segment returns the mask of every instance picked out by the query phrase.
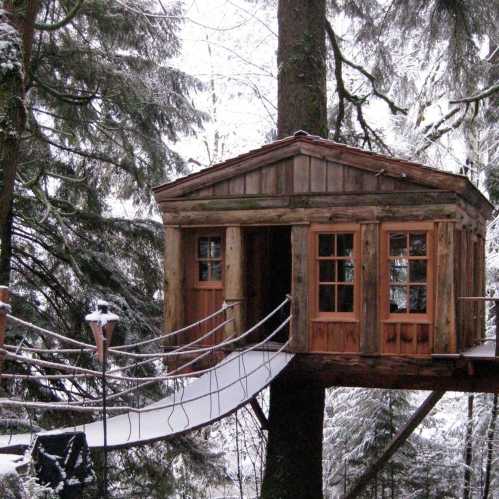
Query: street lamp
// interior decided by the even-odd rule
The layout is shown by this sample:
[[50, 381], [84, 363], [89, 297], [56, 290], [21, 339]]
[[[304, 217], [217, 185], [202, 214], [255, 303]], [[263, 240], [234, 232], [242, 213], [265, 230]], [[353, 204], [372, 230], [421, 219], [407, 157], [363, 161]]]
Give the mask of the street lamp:
[[104, 459], [102, 488], [102, 492], [101, 496], [105, 499], [107, 498], [107, 443], [106, 382], [107, 358], [107, 349], [110, 344], [114, 327], [119, 318], [116, 314], [109, 312], [109, 305], [106, 301], [99, 300], [97, 303], [97, 309], [85, 317], [91, 328], [97, 348], [96, 355], [102, 366], [102, 398], [103, 420], [103, 439]]

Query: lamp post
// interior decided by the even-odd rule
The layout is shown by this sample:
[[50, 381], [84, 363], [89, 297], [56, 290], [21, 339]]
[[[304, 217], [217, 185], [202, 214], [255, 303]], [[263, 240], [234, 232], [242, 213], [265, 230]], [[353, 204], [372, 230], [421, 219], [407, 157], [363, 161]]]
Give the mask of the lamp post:
[[106, 383], [107, 357], [107, 350], [111, 340], [115, 324], [119, 318], [117, 315], [109, 312], [109, 303], [102, 301], [97, 301], [97, 310], [87, 315], [85, 319], [89, 323], [97, 346], [96, 355], [102, 366], [102, 389], [103, 431], [103, 439], [104, 461], [101, 498], [107, 499], [107, 416]]

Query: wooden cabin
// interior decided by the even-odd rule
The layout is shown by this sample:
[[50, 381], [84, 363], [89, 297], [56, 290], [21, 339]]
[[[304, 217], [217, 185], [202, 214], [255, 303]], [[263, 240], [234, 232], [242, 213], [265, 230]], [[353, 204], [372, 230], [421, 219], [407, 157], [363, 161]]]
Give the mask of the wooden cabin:
[[154, 192], [163, 217], [165, 229], [165, 330], [172, 331], [210, 314], [225, 302], [239, 305], [233, 308], [236, 329], [241, 332], [269, 312], [289, 293], [292, 297], [289, 351], [299, 353], [294, 361], [297, 373], [320, 379], [326, 385], [342, 385], [435, 388], [430, 379], [463, 380], [446, 384], [445, 389], [474, 389], [482, 369], [499, 380], [498, 363], [463, 362], [463, 354], [484, 339], [484, 302], [460, 300], [464, 297], [485, 295], [485, 248], [486, 224], [494, 208], [467, 177], [440, 171], [423, 165], [354, 148], [300, 132], [178, 180], [156, 187]]

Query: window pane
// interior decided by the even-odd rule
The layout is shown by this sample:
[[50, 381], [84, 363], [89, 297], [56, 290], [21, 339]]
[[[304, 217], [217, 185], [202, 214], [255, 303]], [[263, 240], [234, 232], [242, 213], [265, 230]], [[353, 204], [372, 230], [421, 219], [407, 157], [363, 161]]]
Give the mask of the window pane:
[[409, 235], [410, 255], [413, 256], [425, 256], [427, 251], [426, 234], [424, 233], [416, 234], [418, 233], [412, 233]]
[[350, 260], [338, 260], [338, 282], [353, 282], [354, 274], [354, 263]]
[[335, 298], [334, 294], [335, 288], [331, 285], [320, 285], [319, 288], [319, 311], [324, 312], [335, 312]]
[[389, 237], [390, 251], [390, 256], [405, 256], [407, 253], [407, 240], [406, 233], [390, 233]]
[[198, 241], [198, 257], [201, 258], [208, 258], [209, 254], [209, 238], [205, 237], [201, 237]]
[[410, 286], [410, 313], [426, 313], [426, 286]]
[[220, 258], [221, 256], [221, 238], [219, 237], [212, 237], [214, 238], [210, 238], [210, 257], [213, 258]]
[[350, 285], [338, 285], [338, 312], [353, 312], [353, 305], [354, 295], [353, 291], [354, 287]]
[[427, 260], [411, 260], [410, 263], [410, 282], [426, 282], [427, 278]]
[[353, 256], [353, 234], [337, 234], [337, 256]]
[[400, 258], [390, 261], [390, 282], [397, 283], [403, 283], [407, 282], [408, 274], [408, 260]]
[[222, 277], [222, 269], [221, 262], [219, 261], [214, 261], [212, 262], [211, 263], [211, 280], [214, 281], [221, 281]]
[[208, 262], [207, 262], [201, 261], [203, 262], [199, 262], [199, 281], [208, 281], [209, 279], [209, 267]]
[[330, 260], [325, 261], [319, 261], [319, 278], [320, 282], [335, 282], [335, 262]]
[[407, 313], [407, 288], [404, 286], [390, 286], [390, 313]]
[[334, 234], [319, 234], [319, 256], [333, 256], [334, 246]]

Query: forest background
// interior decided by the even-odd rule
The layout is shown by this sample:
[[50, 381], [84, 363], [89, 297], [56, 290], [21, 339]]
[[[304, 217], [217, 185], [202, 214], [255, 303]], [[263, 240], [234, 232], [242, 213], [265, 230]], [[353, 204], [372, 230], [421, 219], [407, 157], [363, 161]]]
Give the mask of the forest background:
[[[151, 194], [151, 186], [267, 143], [275, 137], [277, 72], [277, 0], [187, 0], [183, 2], [123, 0], [3, 0], [0, 15], [0, 207], [1, 237], [0, 272], [2, 284], [10, 283], [16, 314], [39, 325], [79, 338], [89, 336], [84, 316], [99, 297], [110, 301], [121, 318], [115, 342], [130, 342], [159, 331], [162, 311], [162, 229]], [[466, 174], [498, 202], [499, 3], [466, 0], [333, 0], [328, 3], [327, 43], [329, 136], [337, 141], [415, 160], [450, 171]], [[368, 490], [364, 497], [492, 497], [499, 484], [497, 396], [448, 394]], [[262, 478], [266, 436], [249, 411], [243, 409], [225, 421], [187, 437], [126, 452], [113, 452], [111, 493], [117, 497], [256, 497]], [[324, 449], [324, 485], [326, 497], [337, 497], [384, 447], [425, 394], [406, 392], [338, 389], [328, 392]], [[4, 393], [45, 401], [71, 400], [95, 396], [100, 387], [91, 383], [59, 384], [32, 380], [2, 385]], [[1, 410], [2, 431], [36, 426], [50, 428], [62, 423], [60, 413]], [[488, 293], [497, 293], [499, 226], [493, 220], [488, 228]], [[55, 348], [17, 327], [9, 331], [9, 341]], [[167, 387], [156, 387], [136, 395], [132, 403], [141, 404], [161, 396]], [[94, 455], [98, 474], [100, 455]]]

